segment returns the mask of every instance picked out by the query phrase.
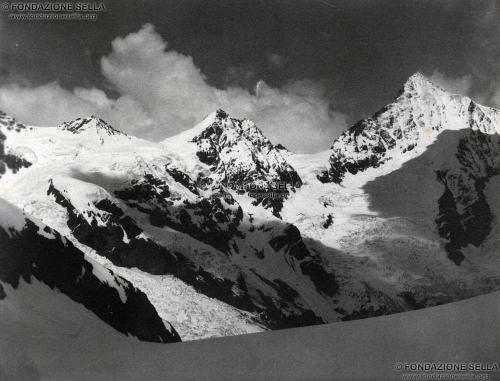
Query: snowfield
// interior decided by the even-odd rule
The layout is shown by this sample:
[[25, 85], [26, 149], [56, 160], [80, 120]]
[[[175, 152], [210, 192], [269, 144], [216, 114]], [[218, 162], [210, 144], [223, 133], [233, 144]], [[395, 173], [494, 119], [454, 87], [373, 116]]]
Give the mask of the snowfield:
[[[167, 345], [144, 343], [130, 337], [124, 337], [93, 316], [84, 308], [68, 308], [69, 299], [50, 290], [46, 286], [30, 287], [24, 284], [17, 290], [7, 290], [9, 297], [0, 302], [0, 336], [0, 379], [12, 381], [23, 380], [134, 380], [202, 381], [207, 380], [285, 380], [309, 381], [354, 380], [401, 380], [402, 371], [394, 370], [397, 363], [414, 362], [465, 362], [498, 363], [500, 350], [500, 332], [497, 327], [500, 316], [500, 293], [495, 293], [437, 307], [382, 317], [310, 327]], [[491, 381], [500, 379], [500, 372], [489, 372]], [[54, 316], [52, 310], [61, 312]]]
[[199, 293], [192, 287], [171, 275], [152, 275], [135, 268], [128, 269], [123, 267], [118, 267], [95, 253], [94, 251], [82, 246], [82, 251], [86, 252], [87, 256], [97, 261], [122, 277], [128, 280], [146, 294], [161, 318], [171, 323], [176, 329], [183, 341], [195, 340], [216, 337], [262, 332], [268, 330], [256, 324], [251, 319], [251, 315], [218, 300]]

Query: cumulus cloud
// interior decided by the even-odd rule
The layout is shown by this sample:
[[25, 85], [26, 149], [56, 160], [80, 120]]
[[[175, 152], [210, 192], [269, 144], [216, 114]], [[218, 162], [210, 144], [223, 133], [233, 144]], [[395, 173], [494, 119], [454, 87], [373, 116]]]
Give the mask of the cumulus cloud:
[[26, 123], [40, 125], [53, 125], [81, 116], [95, 114], [105, 119], [122, 131], [150, 139], [159, 140], [173, 135], [193, 126], [209, 113], [221, 107], [235, 117], [245, 117], [254, 121], [272, 141], [283, 144], [293, 150], [300, 152], [312, 152], [327, 148], [334, 137], [346, 127], [346, 117], [342, 114], [331, 110], [323, 89], [318, 83], [306, 80], [291, 83], [279, 89], [270, 87], [262, 81], [258, 82], [254, 94], [240, 87], [216, 88], [208, 84], [204, 75], [194, 64], [192, 57], [171, 50], [152, 25], [146, 24], [139, 31], [113, 41], [111, 53], [100, 60], [102, 73], [119, 97], [111, 99], [103, 90], [92, 88], [77, 88], [72, 91], [64, 89], [56, 83], [35, 87], [22, 87], [14, 85], [0, 87], [0, 108]]
[[500, 109], [500, 75], [498, 75], [492, 80], [490, 80], [490, 85], [489, 90], [483, 97], [482, 102], [487, 105], [495, 108]]
[[469, 74], [459, 77], [451, 77], [437, 70], [435, 70], [429, 78], [432, 81], [446, 90], [452, 93], [469, 96], [477, 102], [491, 107], [500, 108], [500, 77], [497, 77], [497, 80], [490, 81], [489, 89], [481, 91], [477, 89], [473, 90], [473, 77]]
[[18, 85], [8, 85], [0, 87], [0, 109], [14, 116], [25, 124], [44, 126], [53, 126], [75, 118], [94, 114], [112, 122], [114, 125], [122, 127], [124, 131], [145, 135], [153, 127], [154, 123], [137, 102], [128, 96], [123, 96], [115, 100], [109, 98], [102, 90], [94, 88], [89, 89], [83, 88], [75, 88], [72, 92], [63, 88], [56, 82], [36, 87], [22, 87]]
[[469, 75], [465, 75], [461, 77], [455, 77], [457, 78], [447, 76], [437, 70], [435, 70], [430, 77], [430, 80], [434, 83], [440, 86], [444, 89], [452, 93], [463, 95], [468, 95], [472, 85], [472, 77]]

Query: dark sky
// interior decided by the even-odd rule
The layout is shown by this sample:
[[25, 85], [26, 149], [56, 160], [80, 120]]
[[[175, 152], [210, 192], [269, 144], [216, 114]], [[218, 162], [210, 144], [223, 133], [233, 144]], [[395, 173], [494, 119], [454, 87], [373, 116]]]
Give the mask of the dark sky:
[[[97, 22], [28, 22], [7, 20], [3, 13], [0, 28], [0, 85], [10, 82], [37, 85], [57, 80], [68, 89], [78, 86], [95, 86], [106, 89], [100, 70], [100, 57], [109, 53], [112, 39], [138, 30], [146, 22], [152, 23], [172, 49], [191, 56], [212, 85], [222, 88], [231, 84], [252, 88], [260, 78], [277, 88], [291, 81], [305, 78], [320, 81], [326, 88], [333, 107], [347, 114], [351, 122], [369, 115], [391, 100], [406, 78], [418, 69], [429, 75], [435, 70], [451, 77], [472, 76], [473, 82], [471, 93], [485, 97], [492, 89], [492, 83], [499, 80], [500, 6], [496, 1], [482, 0], [461, 1], [418, 0], [246, 0], [155, 0], [106, 0], [107, 11], [100, 14]], [[270, 65], [271, 57], [278, 57], [281, 65]]]

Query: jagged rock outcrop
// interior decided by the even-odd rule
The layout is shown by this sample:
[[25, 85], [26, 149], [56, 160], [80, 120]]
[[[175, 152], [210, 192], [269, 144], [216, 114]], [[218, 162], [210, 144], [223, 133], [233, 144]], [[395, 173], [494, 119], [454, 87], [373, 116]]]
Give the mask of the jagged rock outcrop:
[[[130, 186], [115, 191], [115, 195], [126, 202], [129, 206], [134, 207], [143, 212], [149, 214], [151, 224], [158, 227], [163, 227], [167, 226], [183, 232], [224, 252], [229, 252], [229, 242], [236, 236], [243, 237], [237, 228], [241, 222], [243, 215], [241, 207], [236, 203], [231, 194], [221, 189], [215, 190], [209, 195], [199, 198], [194, 201], [184, 199], [181, 204], [174, 202], [178, 199], [178, 195], [172, 194], [167, 183], [151, 174], [145, 174], [144, 178], [137, 180], [132, 180]], [[187, 188], [194, 194], [199, 195], [199, 190], [186, 174], [178, 170], [167, 169], [174, 179]]]
[[4, 173], [5, 174], [8, 169], [15, 173], [22, 168], [26, 168], [32, 165], [27, 159], [6, 150], [5, 145], [5, 141], [7, 138], [3, 130], [16, 133], [27, 128], [25, 125], [17, 122], [14, 118], [0, 111], [0, 179]]
[[296, 171], [288, 162], [286, 158], [286, 149], [280, 145], [273, 145], [251, 120], [231, 118], [224, 110], [217, 110], [191, 131], [186, 132], [173, 139], [167, 139], [164, 143], [176, 145], [185, 137], [183, 144], [196, 144], [195, 153], [199, 161], [209, 167], [209, 172], [200, 174], [197, 180], [200, 185], [220, 187], [221, 185], [241, 193], [246, 193], [255, 199], [255, 203], [271, 209], [277, 217], [283, 205], [283, 200], [287, 198], [289, 193], [302, 186], [302, 181]]
[[102, 119], [93, 115], [86, 118], [78, 118], [74, 120], [65, 122], [61, 124], [58, 128], [65, 131], [68, 131], [75, 134], [79, 134], [85, 131], [89, 130], [93, 130], [106, 133], [108, 135], [116, 135], [120, 134], [123, 135], [125, 134], [117, 130], [107, 123]]

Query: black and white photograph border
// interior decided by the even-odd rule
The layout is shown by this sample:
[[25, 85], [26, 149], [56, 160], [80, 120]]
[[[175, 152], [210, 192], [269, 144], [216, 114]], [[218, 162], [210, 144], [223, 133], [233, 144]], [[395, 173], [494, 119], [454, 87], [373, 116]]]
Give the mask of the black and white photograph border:
[[500, 380], [500, 197], [500, 3], [495, 0], [109, 0], [97, 1], [17, 0], [0, 2], [0, 381], [30, 380]]

